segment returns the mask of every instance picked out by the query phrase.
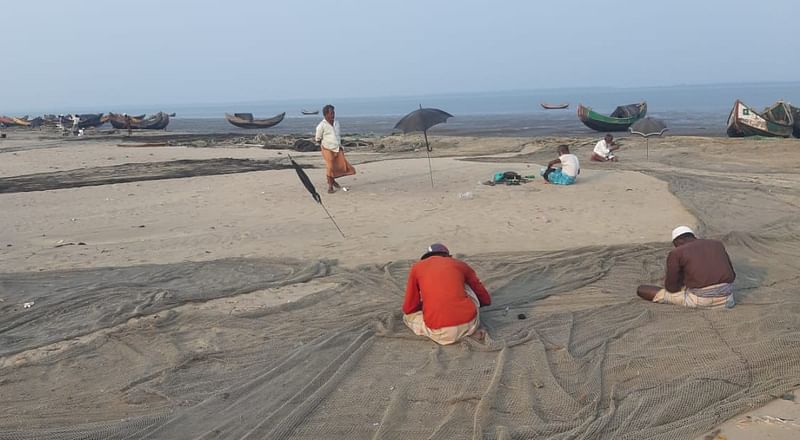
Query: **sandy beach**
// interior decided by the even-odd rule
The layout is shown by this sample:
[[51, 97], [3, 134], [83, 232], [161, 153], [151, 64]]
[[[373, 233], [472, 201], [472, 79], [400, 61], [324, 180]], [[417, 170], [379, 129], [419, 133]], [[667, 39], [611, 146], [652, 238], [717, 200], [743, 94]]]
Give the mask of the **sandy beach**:
[[[575, 439], [798, 438], [800, 412], [787, 395], [800, 386], [800, 297], [797, 286], [800, 249], [800, 141], [796, 139], [738, 139], [674, 136], [651, 140], [647, 159], [643, 139], [623, 136], [619, 163], [592, 163], [588, 159], [597, 136], [523, 138], [435, 136], [432, 185], [419, 136], [365, 136], [347, 154], [359, 173], [340, 180], [350, 191], [326, 194], [322, 156], [232, 141], [207, 148], [175, 145], [147, 147], [150, 136], [95, 135], [77, 139], [12, 129], [0, 149], [0, 438], [253, 438], [285, 439], [530, 438]], [[431, 242], [443, 242], [475, 268], [493, 295], [494, 304], [480, 314], [489, 337], [444, 348], [410, 333], [402, 324], [400, 308], [408, 269]], [[720, 311], [691, 310], [648, 303], [634, 296], [638, 283], [661, 283], [670, 230], [681, 223], [725, 242], [737, 272], [735, 309]], [[568, 144], [583, 166], [576, 186], [544, 185], [537, 171], [552, 158], [558, 144]], [[305, 166], [344, 239], [288, 167], [288, 154]], [[510, 170], [537, 177], [518, 186], [481, 184], [496, 172]]]

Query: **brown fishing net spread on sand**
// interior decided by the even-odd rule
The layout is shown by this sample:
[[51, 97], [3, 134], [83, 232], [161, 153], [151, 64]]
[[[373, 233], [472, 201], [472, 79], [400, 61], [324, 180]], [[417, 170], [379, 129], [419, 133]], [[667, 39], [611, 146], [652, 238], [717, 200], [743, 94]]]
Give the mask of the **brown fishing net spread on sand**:
[[[647, 303], [634, 297], [636, 284], [661, 280], [668, 243], [571, 249], [558, 252], [467, 256], [493, 294], [494, 304], [480, 314], [490, 337], [443, 347], [411, 334], [403, 325], [399, 311], [409, 262], [345, 269], [329, 262], [237, 260], [56, 272], [3, 274], [0, 333], [0, 438], [7, 439], [424, 439], [687, 439], [799, 385], [800, 375], [800, 305], [797, 264], [800, 253], [800, 227], [789, 201], [795, 189], [776, 184], [771, 191], [754, 191], [746, 180], [731, 177], [672, 173], [660, 176], [703, 222], [704, 234], [724, 239], [737, 271], [736, 308], [714, 312]], [[22, 311], [9, 305], [36, 297], [35, 307]]]

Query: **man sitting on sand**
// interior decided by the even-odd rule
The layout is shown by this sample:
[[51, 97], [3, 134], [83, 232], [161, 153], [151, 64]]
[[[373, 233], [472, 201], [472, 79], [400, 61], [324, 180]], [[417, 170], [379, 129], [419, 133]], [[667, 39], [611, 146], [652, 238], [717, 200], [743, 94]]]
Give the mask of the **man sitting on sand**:
[[613, 140], [613, 136], [608, 132], [602, 140], [598, 141], [593, 150], [591, 158], [592, 161], [606, 162], [607, 161], [616, 161], [619, 159], [612, 153], [620, 148]]
[[716, 308], [723, 307], [732, 308], [735, 304], [733, 293], [733, 283], [736, 276], [729, 257], [724, 246], [720, 241], [708, 239], [698, 239], [688, 226], [679, 226], [672, 231], [674, 249], [668, 254], [666, 266], [665, 288], [649, 285], [639, 285], [637, 293], [641, 298], [658, 303], [676, 304], [691, 307]]
[[546, 183], [550, 183], [562, 185], [569, 185], [575, 183], [577, 176], [580, 172], [580, 167], [578, 158], [573, 154], [571, 154], [567, 145], [560, 145], [558, 148], [559, 158], [549, 162], [546, 169], [542, 169], [540, 173], [543, 177]]
[[442, 345], [452, 344], [475, 333], [480, 326], [479, 307], [491, 305], [491, 297], [471, 267], [466, 263], [451, 257], [448, 249], [445, 245], [437, 243], [430, 246], [419, 262], [413, 265], [409, 274], [404, 303], [402, 307], [405, 323], [416, 335], [425, 336]]
[[328, 186], [328, 193], [332, 193], [341, 188], [347, 192], [347, 188], [342, 187], [336, 182], [335, 178], [352, 175], [356, 173], [355, 169], [346, 159], [341, 143], [339, 123], [335, 119], [335, 110], [333, 105], [328, 104], [323, 107], [323, 111], [324, 119], [316, 126], [315, 142], [320, 145], [322, 154], [326, 164], [326, 174]]

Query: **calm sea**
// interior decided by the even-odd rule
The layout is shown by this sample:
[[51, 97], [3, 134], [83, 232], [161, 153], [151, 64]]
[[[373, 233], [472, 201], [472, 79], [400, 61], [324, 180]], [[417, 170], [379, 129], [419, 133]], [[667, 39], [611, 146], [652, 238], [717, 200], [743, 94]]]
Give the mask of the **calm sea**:
[[[432, 128], [433, 133], [447, 134], [527, 136], [592, 134], [578, 119], [575, 112], [578, 102], [590, 106], [597, 111], [608, 114], [618, 105], [648, 101], [648, 115], [666, 120], [672, 134], [724, 135], [730, 109], [737, 98], [759, 110], [779, 99], [800, 104], [800, 83], [786, 83], [702, 85], [641, 88], [596, 88], [460, 94], [359, 99], [339, 99], [329, 102], [336, 106], [337, 115], [344, 133], [363, 133], [388, 134], [400, 117], [420, 106], [440, 108], [454, 115], [448, 122]], [[311, 133], [322, 116], [301, 116], [301, 109], [316, 110], [329, 103], [311, 100], [282, 100], [244, 103], [180, 106], [161, 109], [179, 114], [170, 125], [168, 130], [198, 133], [233, 132], [254, 133], [230, 125], [223, 118], [224, 113], [251, 112], [257, 117], [269, 117], [285, 111], [287, 115], [282, 123], [264, 131], [272, 133]], [[571, 104], [567, 110], [545, 110], [540, 107], [541, 102]], [[140, 109], [144, 112], [155, 109]]]

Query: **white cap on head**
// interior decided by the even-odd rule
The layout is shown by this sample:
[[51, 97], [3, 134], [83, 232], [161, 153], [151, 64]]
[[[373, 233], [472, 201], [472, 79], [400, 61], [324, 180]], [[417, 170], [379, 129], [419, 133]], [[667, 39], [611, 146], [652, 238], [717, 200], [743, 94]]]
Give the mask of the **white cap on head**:
[[692, 229], [687, 226], [679, 226], [672, 230], [671, 236], [673, 241], [680, 236], [684, 234], [689, 233], [693, 235], [695, 235], [695, 233]]

